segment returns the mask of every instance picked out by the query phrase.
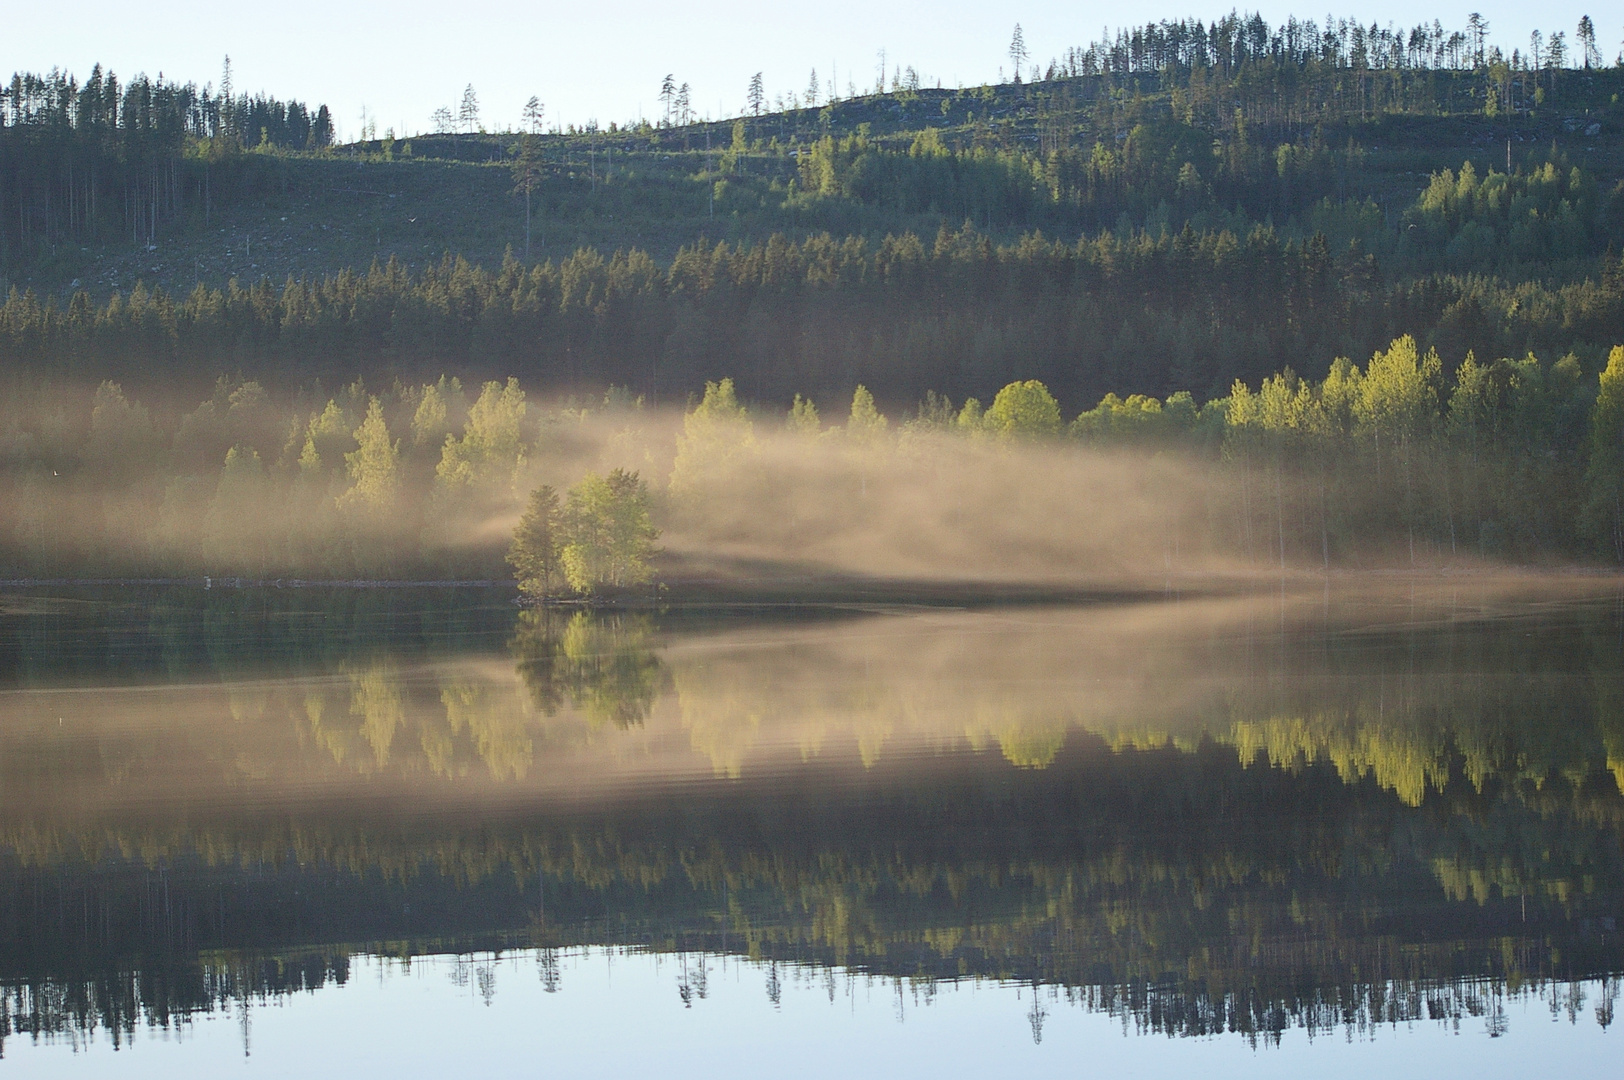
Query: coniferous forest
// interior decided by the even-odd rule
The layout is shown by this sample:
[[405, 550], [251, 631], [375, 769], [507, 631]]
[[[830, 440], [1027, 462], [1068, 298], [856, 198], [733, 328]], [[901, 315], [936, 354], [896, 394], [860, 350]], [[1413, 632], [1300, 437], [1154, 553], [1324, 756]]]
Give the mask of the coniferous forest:
[[[536, 474], [570, 487], [541, 417], [582, 416], [604, 400], [689, 407], [724, 378], [755, 425], [803, 401], [840, 422], [855, 390], [900, 429], [966, 432], [1003, 388], [1039, 383], [1059, 419], [1025, 435], [1100, 452], [1154, 443], [1226, 476], [1208, 547], [1278, 564], [1356, 564], [1402, 547], [1405, 557], [1621, 558], [1618, 464], [1624, 457], [1611, 352], [1624, 338], [1624, 76], [1591, 21], [1512, 44], [1475, 17], [1459, 30], [1233, 15], [1132, 27], [1047, 60], [1013, 53], [1010, 81], [972, 88], [928, 87], [901, 65], [865, 89], [808, 86], [770, 102], [757, 82], [738, 117], [701, 121], [669, 78], [658, 119], [583, 128], [480, 121], [473, 93], [432, 132], [337, 143], [327, 107], [233, 92], [228, 61], [217, 88], [107, 72], [18, 74], [0, 95], [0, 315], [5, 470], [12, 492], [107, 482], [99, 454], [147, 477], [146, 534], [120, 564], [160, 569], [159, 519], [204, 513], [247, 461], [274, 487], [323, 474], [320, 517], [355, 508], [356, 454], [423, 460], [378, 491], [428, 493], [479, 421], [466, 402], [422, 427], [425, 388], [503, 383], [533, 405], [504, 438], [507, 493], [482, 505], [512, 516]], [[258, 555], [251, 571], [428, 567], [439, 542], [365, 553], [353, 527], [320, 558]], [[47, 542], [57, 525], [12, 520], [8, 559], [19, 569], [77, 565], [104, 541]], [[641, 467], [657, 508], [682, 502], [664, 489], [673, 445], [599, 467]], [[114, 427], [146, 448], [134, 456], [106, 444]], [[496, 546], [458, 565], [501, 569]], [[1330, 499], [1338, 469], [1362, 480]]]

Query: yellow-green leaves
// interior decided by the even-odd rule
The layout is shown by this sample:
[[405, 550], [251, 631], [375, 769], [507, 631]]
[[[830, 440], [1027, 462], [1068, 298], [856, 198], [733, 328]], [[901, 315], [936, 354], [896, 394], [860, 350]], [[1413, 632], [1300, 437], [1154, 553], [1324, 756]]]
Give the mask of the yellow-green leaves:
[[367, 417], [353, 435], [359, 449], [344, 456], [352, 487], [340, 498], [340, 504], [363, 507], [375, 513], [385, 511], [394, 504], [400, 485], [398, 473], [399, 444], [390, 440], [380, 400], [375, 396], [370, 399]]
[[527, 411], [525, 395], [515, 378], [510, 377], [505, 385], [494, 381], [485, 383], [478, 399], [470, 408], [462, 437], [447, 436], [436, 473], [438, 481], [447, 489], [493, 488], [514, 483], [524, 463], [527, 447], [521, 437], [521, 426]]
[[648, 488], [636, 473], [617, 469], [605, 476], [589, 474], [570, 490], [560, 516], [560, 565], [568, 585], [577, 592], [589, 596], [605, 590], [647, 583], [653, 575], [649, 564], [659, 532], [652, 524]]
[[755, 447], [753, 427], [743, 406], [738, 402], [732, 379], [725, 378], [719, 382], [707, 382], [703, 401], [685, 416], [683, 432], [679, 437], [670, 485], [673, 495], [685, 496], [697, 491], [704, 483]]
[[1437, 418], [1437, 396], [1435, 388], [1440, 376], [1441, 361], [1434, 349], [1419, 357], [1414, 337], [1406, 335], [1393, 341], [1387, 351], [1374, 353], [1368, 365], [1352, 410], [1356, 434], [1404, 447], [1428, 433]]
[[983, 425], [989, 432], [1002, 439], [1051, 436], [1059, 433], [1062, 425], [1058, 403], [1042, 382], [1035, 380], [1010, 383], [1000, 390], [983, 418]]
[[1590, 458], [1587, 473], [1588, 496], [1582, 525], [1589, 536], [1602, 542], [1616, 561], [1624, 562], [1624, 346], [1615, 346], [1610, 352], [1607, 365], [1600, 375], [1598, 395], [1591, 415]]
[[856, 441], [866, 443], [875, 442], [884, 436], [888, 426], [887, 418], [879, 412], [872, 395], [861, 383], [855, 390], [845, 430], [848, 437]]
[[351, 430], [352, 422], [335, 400], [329, 400], [323, 411], [312, 417], [306, 429], [304, 444], [299, 457], [301, 475], [314, 479], [337, 467], [341, 457], [352, 438]]
[[787, 430], [804, 435], [817, 435], [821, 430], [821, 424], [817, 408], [811, 400], [796, 394], [786, 421]]

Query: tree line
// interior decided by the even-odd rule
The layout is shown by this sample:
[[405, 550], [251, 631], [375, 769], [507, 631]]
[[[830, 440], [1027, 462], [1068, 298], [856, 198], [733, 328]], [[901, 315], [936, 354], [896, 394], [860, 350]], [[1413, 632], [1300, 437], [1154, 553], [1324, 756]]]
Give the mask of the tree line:
[[28, 256], [47, 254], [57, 245], [122, 235], [149, 244], [189, 201], [204, 205], [231, 192], [211, 190], [214, 168], [230, 176], [229, 163], [247, 148], [319, 150], [332, 144], [334, 120], [325, 104], [313, 110], [301, 102], [232, 92], [228, 59], [220, 89], [140, 75], [124, 81], [98, 64], [85, 80], [55, 69], [45, 75], [18, 73], [0, 92], [0, 268]]
[[[1430, 566], [1501, 560], [1624, 562], [1624, 347], [1615, 347], [1600, 373], [1588, 373], [1574, 356], [1479, 359], [1469, 353], [1447, 370], [1439, 354], [1406, 335], [1360, 364], [1339, 358], [1322, 379], [1303, 379], [1289, 369], [1200, 403], [1191, 394], [1106, 396], [1071, 420], [1039, 379], [1012, 381], [987, 400], [933, 393], [894, 423], [860, 384], [840, 424], [829, 426], [812, 399], [797, 396], [786, 412], [745, 408], [731, 379], [709, 383], [671, 446], [641, 428], [641, 402], [617, 388], [603, 402], [536, 407], [513, 377], [467, 393], [455, 377], [369, 389], [359, 381], [328, 397], [318, 385], [279, 401], [258, 383], [221, 380], [212, 395], [189, 412], [155, 411], [109, 381], [73, 416], [63, 395], [12, 399], [0, 424], [0, 572], [13, 576], [203, 574], [252, 578], [503, 577], [500, 521], [521, 520], [508, 557], [531, 595], [620, 595], [655, 576], [658, 531], [673, 519], [707, 529], [707, 514], [741, 484], [787, 484], [757, 446], [756, 429], [843, 448], [817, 482], [851, 497], [812, 512], [847, 522], [877, 511], [865, 475], [948, 453], [949, 440], [967, 439], [975, 454], [994, 455], [1027, 442], [1111, 454], [1173, 453], [1207, 467], [1194, 507], [1166, 506], [1188, 524], [1166, 540], [1169, 572], [1193, 572], [1212, 553], [1283, 572], [1377, 565]], [[606, 473], [572, 436], [593, 411], [626, 428]], [[623, 466], [671, 461], [646, 477]], [[997, 514], [996, 507], [976, 505], [963, 513]]]
[[884, 402], [911, 402], [930, 389], [956, 397], [988, 396], [1010, 379], [1038, 378], [1073, 408], [1115, 393], [1222, 395], [1237, 377], [1253, 383], [1288, 366], [1319, 375], [1335, 356], [1367, 356], [1404, 332], [1454, 357], [1574, 353], [1594, 372], [1624, 318], [1624, 263], [1612, 258], [1600, 279], [1549, 285], [1443, 273], [1394, 282], [1358, 244], [1338, 251], [1320, 234], [1299, 242], [1267, 229], [1121, 236], [1111, 231], [1066, 244], [1033, 234], [1006, 246], [967, 226], [925, 241], [909, 233], [874, 243], [854, 237], [685, 246], [664, 266], [636, 249], [607, 257], [590, 250], [528, 267], [511, 257], [493, 271], [450, 256], [413, 274], [397, 261], [324, 277], [197, 288], [181, 298], [141, 286], [99, 304], [80, 291], [65, 304], [15, 289], [0, 308], [0, 357], [14, 382], [113, 379], [131, 385], [199, 381], [242, 367], [292, 385], [315, 379], [418, 377], [446, 367], [474, 378], [512, 372], [535, 384], [558, 388], [625, 385], [657, 402], [727, 374], [749, 398], [830, 397], [862, 381]]

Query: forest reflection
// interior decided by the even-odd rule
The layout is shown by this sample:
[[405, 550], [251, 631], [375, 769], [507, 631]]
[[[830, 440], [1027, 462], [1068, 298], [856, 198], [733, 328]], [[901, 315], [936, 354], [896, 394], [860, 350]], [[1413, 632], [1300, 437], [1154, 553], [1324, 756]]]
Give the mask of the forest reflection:
[[70, 664], [54, 658], [76, 619], [107, 625], [115, 615], [51, 605], [0, 616], [0, 973], [14, 1030], [110, 1024], [341, 978], [353, 950], [395, 952], [598, 946], [728, 954], [928, 980], [986, 977], [1042, 984], [1166, 1033], [1269, 1032], [1465, 1014], [1508, 993], [1549, 991], [1624, 971], [1618, 912], [1624, 897], [1624, 612], [1612, 588], [1579, 581], [1178, 600], [1062, 609], [861, 612], [801, 618], [544, 610], [476, 614], [469, 633], [444, 635], [419, 616], [329, 615], [330, 649], [283, 652], [283, 627], [314, 625], [300, 612], [146, 614]]
[[[1515, 584], [1427, 592], [1225, 598], [1044, 610], [885, 612], [804, 621], [721, 617], [697, 624], [645, 614], [538, 609], [509, 614], [505, 640], [447, 655], [397, 652], [387, 639], [354, 634], [335, 655], [284, 658], [251, 637], [238, 650], [222, 647], [214, 621], [163, 633], [207, 639], [208, 671], [130, 681], [109, 670], [52, 674], [34, 669], [0, 696], [0, 739], [16, 748], [0, 766], [12, 788], [102, 802], [162, 775], [167, 790], [207, 797], [209, 784], [342, 784], [342, 776], [473, 779], [588, 795], [604, 779], [731, 778], [821, 758], [870, 769], [883, 758], [994, 750], [1015, 767], [1045, 769], [1072, 738], [1096, 737], [1115, 750], [1223, 744], [1242, 762], [1292, 770], [1327, 762], [1350, 784], [1368, 777], [1412, 807], [1457, 781], [1481, 792], [1493, 780], [1536, 795], [1555, 785], [1624, 787], [1624, 690], [1618, 598], [1608, 594], [1521, 603]], [[94, 748], [95, 768], [72, 765]]]

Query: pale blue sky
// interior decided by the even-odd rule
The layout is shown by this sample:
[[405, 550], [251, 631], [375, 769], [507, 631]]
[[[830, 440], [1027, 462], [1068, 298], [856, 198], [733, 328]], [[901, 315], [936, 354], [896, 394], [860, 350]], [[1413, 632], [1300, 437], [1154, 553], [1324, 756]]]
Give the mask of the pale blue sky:
[[[12, 6], [0, 31], [0, 73], [62, 66], [82, 75], [99, 59], [123, 76], [140, 71], [217, 84], [223, 55], [231, 54], [237, 89], [330, 104], [346, 138], [359, 131], [362, 108], [404, 135], [426, 129], [436, 106], [455, 107], [466, 84], [474, 84], [487, 128], [517, 126], [524, 101], [534, 93], [547, 105], [549, 122], [619, 121], [658, 114], [658, 84], [667, 72], [691, 84], [693, 106], [701, 116], [734, 115], [741, 109], [750, 75], [761, 70], [769, 97], [804, 90], [814, 67], [825, 86], [835, 68], [841, 85], [872, 86], [882, 47], [893, 64], [913, 65], [930, 85], [974, 85], [997, 78], [1014, 23], [1021, 22], [1032, 56], [1041, 62], [1097, 37], [1102, 27], [1189, 14], [1211, 19], [1229, 6], [1139, 5], [1081, 2], [891, 4], [834, 0], [799, 6], [719, 0], [699, 5], [555, 3], [512, 0], [404, 1], [386, 6], [349, 0], [287, 0], [270, 8], [81, 0], [78, 4]], [[1525, 48], [1530, 29], [1565, 31], [1571, 41], [1580, 15], [1592, 14], [1605, 57], [1618, 55], [1624, 20], [1609, 4], [1560, 0], [1535, 6], [1495, 0], [1432, 6], [1374, 0], [1336, 12], [1386, 24], [1439, 19], [1448, 27], [1463, 27], [1470, 10], [1489, 18], [1493, 41]], [[1324, 20], [1324, 10], [1271, 3], [1257, 7], [1273, 23], [1290, 14]]]

